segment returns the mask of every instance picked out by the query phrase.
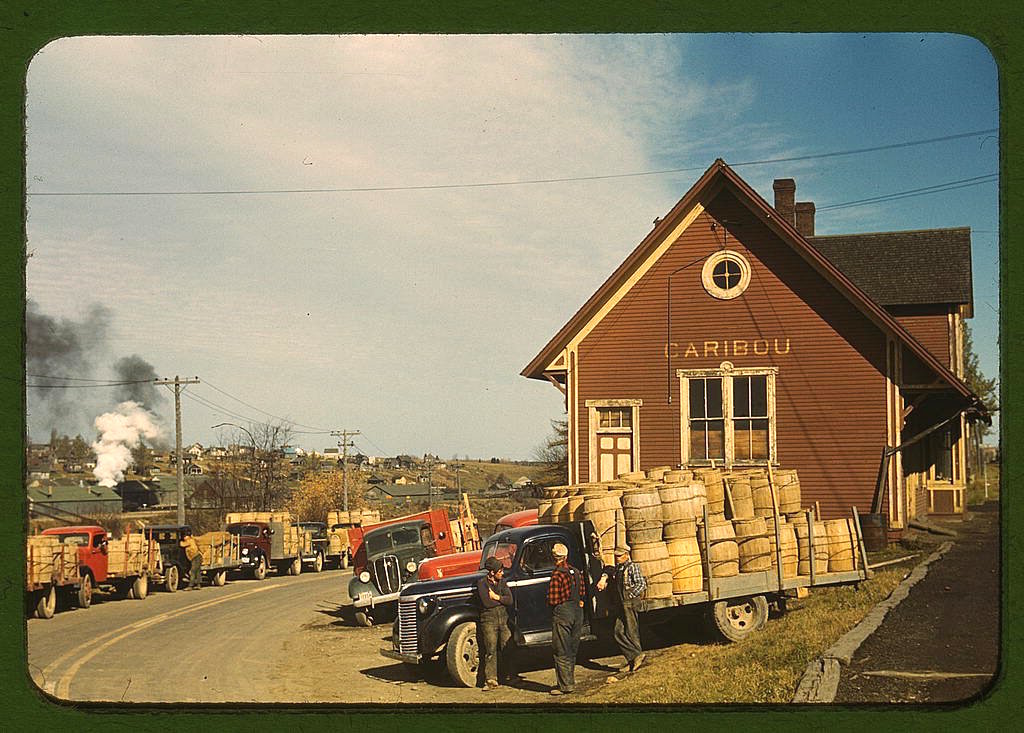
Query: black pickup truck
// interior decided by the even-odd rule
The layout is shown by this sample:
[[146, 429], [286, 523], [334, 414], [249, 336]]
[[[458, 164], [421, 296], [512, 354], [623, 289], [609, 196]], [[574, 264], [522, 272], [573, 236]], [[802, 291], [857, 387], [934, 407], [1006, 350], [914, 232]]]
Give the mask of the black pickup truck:
[[[603, 598], [609, 594], [594, 594], [591, 589], [601, 575], [602, 565], [592, 542], [593, 526], [589, 521], [564, 525], [537, 525], [505, 530], [490, 537], [484, 547], [480, 564], [492, 556], [500, 559], [506, 568], [505, 578], [514, 598], [514, 643], [523, 648], [550, 644], [552, 636], [551, 610], [547, 603], [547, 591], [554, 564], [551, 548], [558, 542], [569, 547], [569, 564], [585, 570], [588, 589], [585, 616], [584, 638], [592, 638], [591, 629], [597, 620], [610, 614]], [[476, 639], [477, 605], [472, 597], [478, 581], [483, 574], [482, 570], [472, 574], [412, 583], [401, 590], [391, 648], [381, 649], [383, 656], [410, 664], [419, 664], [435, 658], [443, 659], [452, 678], [456, 683], [469, 687], [476, 685], [478, 662]]]

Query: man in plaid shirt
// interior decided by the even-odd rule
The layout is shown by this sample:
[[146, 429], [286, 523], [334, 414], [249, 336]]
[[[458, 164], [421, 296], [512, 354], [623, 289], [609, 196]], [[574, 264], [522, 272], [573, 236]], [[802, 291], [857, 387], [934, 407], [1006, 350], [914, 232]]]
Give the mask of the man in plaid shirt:
[[548, 589], [548, 604], [552, 609], [552, 643], [557, 685], [550, 690], [552, 695], [568, 694], [574, 691], [574, 667], [582, 633], [585, 592], [583, 572], [567, 563], [568, 549], [563, 543], [556, 543], [551, 550], [555, 563]]
[[[640, 667], [645, 658], [641, 645], [638, 621], [638, 606], [645, 596], [647, 583], [640, 567], [631, 560], [629, 546], [621, 546], [615, 549], [615, 567], [605, 567], [596, 587], [600, 591], [604, 591], [611, 579], [614, 590], [616, 616], [614, 630], [614, 638], [625, 659], [625, 664], [618, 669], [621, 674], [634, 671]], [[617, 680], [609, 678], [609, 683]]]

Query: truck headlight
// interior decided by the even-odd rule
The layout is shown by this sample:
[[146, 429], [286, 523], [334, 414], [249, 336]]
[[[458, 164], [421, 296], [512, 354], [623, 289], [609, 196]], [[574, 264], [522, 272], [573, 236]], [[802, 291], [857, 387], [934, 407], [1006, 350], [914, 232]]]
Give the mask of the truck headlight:
[[417, 564], [413, 561], [410, 560], [407, 564], [406, 567], [407, 572], [411, 573], [415, 572], [417, 568]]
[[371, 578], [369, 572], [364, 570], [359, 574], [359, 580], [363, 583], [369, 583]]
[[427, 616], [433, 609], [434, 603], [434, 599], [427, 597], [421, 597], [417, 603], [417, 610], [421, 616]]
[[249, 549], [247, 548], [243, 548], [241, 551], [241, 553], [244, 557], [244, 555], [248, 555], [249, 551]]

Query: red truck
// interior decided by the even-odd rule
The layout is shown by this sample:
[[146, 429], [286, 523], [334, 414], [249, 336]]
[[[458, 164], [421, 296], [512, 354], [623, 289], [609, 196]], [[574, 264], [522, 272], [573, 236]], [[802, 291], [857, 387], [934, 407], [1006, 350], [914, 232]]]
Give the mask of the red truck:
[[148, 593], [149, 577], [157, 572], [160, 562], [159, 548], [140, 534], [127, 534], [118, 539], [110, 539], [106, 530], [98, 526], [69, 526], [46, 529], [42, 534], [57, 537], [65, 547], [77, 546], [80, 581], [78, 589], [78, 604], [84, 608], [91, 604], [93, 590], [98, 588], [111, 590], [123, 597], [145, 598]]
[[[478, 545], [474, 528], [467, 526], [461, 514], [458, 520], [449, 520], [446, 509], [435, 509], [366, 526], [350, 528], [348, 532], [353, 558], [354, 572], [349, 584], [348, 592], [355, 608], [356, 623], [365, 626], [373, 625], [375, 617], [394, 608], [401, 587], [415, 578], [418, 565], [425, 558], [454, 554], [466, 548], [464, 544]], [[459, 538], [466, 538], [463, 545], [455, 544]]]
[[[431, 580], [468, 574], [479, 570], [483, 550], [473, 550], [471, 551], [424, 559], [419, 565], [417, 573], [417, 580]], [[508, 514], [500, 518], [495, 526], [493, 534], [512, 528], [534, 525], [538, 524], [538, 509], [529, 509]]]

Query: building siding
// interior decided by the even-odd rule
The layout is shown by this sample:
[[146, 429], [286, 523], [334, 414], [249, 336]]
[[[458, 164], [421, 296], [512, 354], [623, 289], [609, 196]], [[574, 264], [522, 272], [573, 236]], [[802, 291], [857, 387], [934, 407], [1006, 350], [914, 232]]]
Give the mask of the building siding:
[[956, 371], [956, 365], [952, 363], [950, 356], [949, 308], [941, 305], [927, 308], [892, 308], [888, 309], [901, 325], [923, 346], [937, 358], [940, 362]]
[[[661, 258], [577, 347], [578, 399], [571, 405], [580, 428], [573, 438], [578, 451], [579, 481], [589, 481], [588, 399], [642, 399], [639, 415], [639, 468], [679, 464], [681, 436], [678, 369], [717, 368], [725, 360], [738, 367], [777, 367], [776, 396], [777, 457], [780, 467], [798, 469], [806, 506], [818, 500], [824, 517], [848, 515], [850, 506], [870, 507], [881, 452], [886, 443], [885, 337], [881, 331], [728, 192], [721, 192]], [[701, 284], [701, 268], [706, 257], [723, 246], [741, 253], [752, 267], [750, 286], [741, 297], [723, 302], [708, 295]], [[669, 273], [672, 281], [671, 347], [666, 346]], [[752, 341], [769, 344], [769, 355], [753, 355]], [[733, 340], [747, 341], [747, 354], [734, 355]], [[705, 349], [705, 341], [718, 344], [718, 356]], [[684, 356], [692, 342], [700, 356]], [[710, 230], [713, 219], [719, 221], [717, 233]], [[724, 241], [721, 222], [728, 222]]]

